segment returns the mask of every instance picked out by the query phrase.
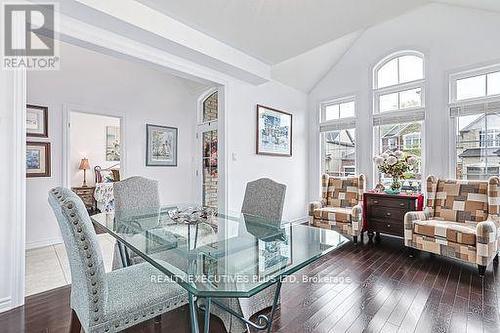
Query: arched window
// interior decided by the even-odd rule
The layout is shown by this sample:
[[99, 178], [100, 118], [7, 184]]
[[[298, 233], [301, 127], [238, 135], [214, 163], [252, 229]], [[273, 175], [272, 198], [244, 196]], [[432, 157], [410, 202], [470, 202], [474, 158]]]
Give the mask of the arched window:
[[374, 71], [375, 113], [379, 113], [419, 108], [424, 107], [424, 61], [423, 57], [420, 53], [413, 51], [405, 51], [396, 53], [383, 60], [376, 66]]
[[[418, 51], [402, 51], [393, 54], [381, 60], [373, 69], [373, 103], [374, 149], [375, 154], [379, 154], [398, 151], [402, 151], [404, 154], [417, 156], [420, 160], [419, 166], [412, 171], [404, 175], [403, 190], [421, 191], [421, 174], [423, 159], [422, 146], [423, 121], [425, 117], [425, 75], [424, 56]], [[390, 184], [391, 180], [389, 176], [382, 174], [375, 169], [375, 179], [386, 186]]]

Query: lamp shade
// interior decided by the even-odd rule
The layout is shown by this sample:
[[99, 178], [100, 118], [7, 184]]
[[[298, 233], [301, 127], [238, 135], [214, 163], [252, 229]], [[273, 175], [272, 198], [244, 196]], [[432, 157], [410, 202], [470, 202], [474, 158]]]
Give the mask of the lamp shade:
[[79, 168], [81, 170], [86, 170], [90, 169], [90, 167], [89, 162], [87, 158], [83, 158], [80, 163]]

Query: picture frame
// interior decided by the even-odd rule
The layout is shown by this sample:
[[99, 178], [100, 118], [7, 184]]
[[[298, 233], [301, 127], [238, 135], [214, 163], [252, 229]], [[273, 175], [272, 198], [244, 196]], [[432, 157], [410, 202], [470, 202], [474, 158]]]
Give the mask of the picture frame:
[[178, 134], [178, 129], [174, 127], [146, 124], [146, 166], [177, 167]]
[[26, 136], [29, 137], [48, 138], [48, 107], [30, 104], [26, 104]]
[[26, 142], [26, 178], [43, 177], [51, 177], [51, 146], [49, 142]]
[[258, 104], [257, 105], [257, 118], [256, 141], [256, 154], [263, 155], [280, 156], [284, 156], [288, 157], [292, 156], [292, 114], [279, 110]]

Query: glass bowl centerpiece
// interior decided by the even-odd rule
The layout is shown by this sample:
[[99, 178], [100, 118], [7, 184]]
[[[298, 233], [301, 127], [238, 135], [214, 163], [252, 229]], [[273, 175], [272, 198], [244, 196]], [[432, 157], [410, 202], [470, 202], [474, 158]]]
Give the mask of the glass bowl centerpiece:
[[375, 156], [373, 160], [380, 172], [381, 172], [392, 177], [392, 182], [390, 188], [390, 190], [386, 190], [386, 193], [391, 194], [396, 194], [400, 193], [402, 185], [401, 180], [406, 173], [413, 171], [418, 162], [418, 160], [416, 156], [408, 154], [398, 150], [393, 152], [387, 152], [380, 155]]

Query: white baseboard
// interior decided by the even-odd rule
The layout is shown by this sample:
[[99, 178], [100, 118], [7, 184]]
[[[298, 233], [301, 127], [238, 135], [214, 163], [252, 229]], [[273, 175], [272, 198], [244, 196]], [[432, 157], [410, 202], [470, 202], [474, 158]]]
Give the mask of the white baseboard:
[[7, 311], [11, 309], [11, 299], [10, 297], [7, 297], [0, 299], [0, 313], [2, 312]]
[[63, 243], [63, 239], [61, 238], [54, 238], [52, 239], [47, 239], [39, 240], [32, 242], [26, 243], [26, 250], [49, 246], [58, 244]]

